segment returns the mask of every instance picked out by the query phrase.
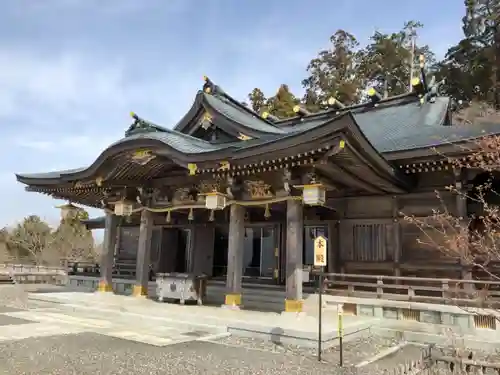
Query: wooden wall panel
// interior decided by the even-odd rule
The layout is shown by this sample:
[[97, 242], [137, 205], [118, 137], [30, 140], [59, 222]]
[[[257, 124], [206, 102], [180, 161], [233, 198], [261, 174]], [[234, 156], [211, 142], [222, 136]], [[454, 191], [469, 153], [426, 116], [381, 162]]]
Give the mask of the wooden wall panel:
[[192, 249], [193, 259], [192, 257], [193, 272], [198, 275], [203, 273], [208, 276], [212, 276], [213, 269], [214, 253], [215, 231], [215, 225], [205, 224], [207, 225], [198, 225], [193, 227], [192, 238]]
[[[121, 227], [119, 236], [118, 237], [118, 245], [117, 258], [118, 262], [123, 261], [131, 261], [136, 260], [139, 235], [139, 227]], [[161, 228], [158, 227], [153, 229], [151, 245], [151, 255], [150, 262], [154, 265], [158, 263], [159, 259], [159, 254], [161, 246]]]
[[137, 226], [135, 227], [121, 227], [120, 232], [118, 250], [118, 259], [135, 259], [137, 255], [137, 250], [139, 234], [139, 227]]
[[361, 197], [354, 199], [346, 199], [346, 206], [345, 216], [348, 218], [383, 218], [392, 216], [393, 199], [392, 196], [384, 196], [380, 197]]

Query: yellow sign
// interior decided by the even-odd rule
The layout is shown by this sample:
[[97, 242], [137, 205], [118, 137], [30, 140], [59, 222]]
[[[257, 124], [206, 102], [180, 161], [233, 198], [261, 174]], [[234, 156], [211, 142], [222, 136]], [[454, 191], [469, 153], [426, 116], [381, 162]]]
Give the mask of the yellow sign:
[[314, 243], [314, 266], [320, 266], [322, 267], [327, 265], [327, 240], [324, 236], [319, 236], [315, 238]]

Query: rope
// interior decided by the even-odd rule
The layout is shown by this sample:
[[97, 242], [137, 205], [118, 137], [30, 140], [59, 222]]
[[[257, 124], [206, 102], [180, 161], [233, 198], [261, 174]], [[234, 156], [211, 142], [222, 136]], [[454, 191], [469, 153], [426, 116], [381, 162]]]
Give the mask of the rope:
[[[231, 206], [229, 205], [235, 204], [243, 206], [264, 206], [270, 204], [279, 203], [284, 202], [290, 200], [297, 200], [301, 201], [303, 200], [302, 196], [287, 196], [285, 197], [279, 197], [256, 201], [230, 200], [226, 202], [226, 206]], [[185, 209], [206, 209], [206, 206], [203, 204], [192, 204], [190, 205], [180, 205], [162, 208], [152, 208], [144, 206], [137, 208], [132, 210], [132, 214], [133, 213], [141, 212], [143, 210], [156, 213], [167, 213], [173, 211]], [[113, 214], [114, 212], [108, 209], [103, 209], [107, 213]]]

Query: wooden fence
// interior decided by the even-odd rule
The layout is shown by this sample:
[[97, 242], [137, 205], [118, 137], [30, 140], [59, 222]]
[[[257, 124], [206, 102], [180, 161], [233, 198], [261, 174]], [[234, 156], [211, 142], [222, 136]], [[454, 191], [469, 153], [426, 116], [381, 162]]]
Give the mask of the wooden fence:
[[351, 297], [368, 298], [434, 303], [452, 303], [458, 305], [471, 305], [478, 306], [478, 303], [486, 304], [490, 307], [500, 306], [500, 281], [453, 279], [433, 278], [386, 276], [351, 274], [329, 273], [324, 275], [325, 281], [326, 293]]
[[402, 363], [391, 369], [385, 369], [385, 374], [396, 375], [436, 375], [481, 374], [500, 374], [500, 363], [486, 361], [484, 360], [474, 360], [474, 352], [469, 352], [463, 355], [459, 355], [457, 350], [453, 353], [446, 355], [443, 354], [443, 350], [435, 348], [433, 345], [429, 345], [428, 347], [422, 350], [421, 357], [417, 360], [409, 361]]
[[461, 374], [500, 374], [500, 362], [496, 362], [484, 360], [476, 360], [474, 353], [470, 351], [460, 355], [456, 349], [454, 353], [444, 354], [443, 350], [432, 348], [430, 354], [430, 364], [429, 368], [433, 371], [431, 374], [444, 374], [448, 375]]
[[[70, 275], [91, 276], [100, 276], [100, 265], [94, 262], [80, 261], [63, 261], [64, 267]], [[113, 275], [117, 277], [128, 279], [135, 279], [136, 267], [135, 263], [116, 262], [113, 267]]]

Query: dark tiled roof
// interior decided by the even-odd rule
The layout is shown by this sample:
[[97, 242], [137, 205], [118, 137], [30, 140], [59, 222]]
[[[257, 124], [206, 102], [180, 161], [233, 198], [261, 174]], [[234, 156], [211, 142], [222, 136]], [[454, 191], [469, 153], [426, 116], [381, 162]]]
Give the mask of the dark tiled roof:
[[[184, 117], [184, 125], [177, 125], [173, 131], [142, 120], [145, 128], [114, 143], [108, 148], [142, 139], [159, 141], [182, 154], [201, 154], [230, 149], [239, 150], [253, 148], [280, 139], [305, 133], [324, 124], [340, 114], [350, 112], [362, 133], [380, 154], [422, 148], [427, 148], [441, 144], [477, 138], [487, 134], [500, 134], [500, 124], [488, 124], [484, 126], [445, 126], [444, 122], [449, 112], [450, 99], [445, 97], [437, 97], [433, 103], [427, 102], [421, 106], [416, 97], [410, 94], [381, 101], [377, 107], [358, 106], [338, 111], [332, 110], [308, 116], [278, 121], [273, 124], [264, 119], [220, 90], [212, 95], [200, 91], [189, 114]], [[226, 125], [236, 123], [260, 135], [250, 140], [215, 144], [180, 132], [188, 121], [195, 121], [206, 104], [225, 118]], [[19, 175], [17, 177], [39, 179], [56, 179], [66, 175], [81, 172], [87, 168], [45, 173]]]
[[204, 93], [205, 99], [212, 108], [230, 120], [231, 120], [247, 127], [264, 133], [273, 134], [285, 134], [284, 130], [276, 126], [269, 123], [263, 119], [257, 114], [245, 109], [242, 104], [239, 106], [225, 97], [220, 95], [212, 95]]
[[[429, 142], [428, 135], [438, 136], [442, 132], [446, 133], [450, 127], [443, 125], [449, 106], [449, 98], [439, 97], [435, 102], [422, 105], [414, 98], [404, 98], [399, 101], [385, 104], [370, 109], [362, 108], [352, 110], [353, 117], [362, 131], [375, 148], [381, 153], [409, 149], [422, 146]], [[326, 117], [319, 115], [315, 115], [296, 121], [285, 121], [281, 122], [287, 131], [307, 131], [324, 123]], [[439, 140], [434, 138], [433, 145]]]
[[78, 168], [56, 171], [51, 172], [33, 173], [25, 173], [17, 174], [17, 176], [21, 176], [25, 178], [31, 178], [35, 179], [39, 178], [48, 179], [56, 179], [62, 177], [62, 175], [76, 173], [83, 171], [88, 168], [84, 167], [80, 167], [82, 168]]
[[190, 136], [174, 130], [166, 129], [163, 131], [139, 133], [121, 139], [110, 146], [111, 147], [127, 142], [133, 141], [139, 139], [147, 139], [160, 141], [178, 151], [187, 154], [193, 154], [210, 152], [222, 149], [228, 147], [226, 144], [213, 144], [195, 137]]

